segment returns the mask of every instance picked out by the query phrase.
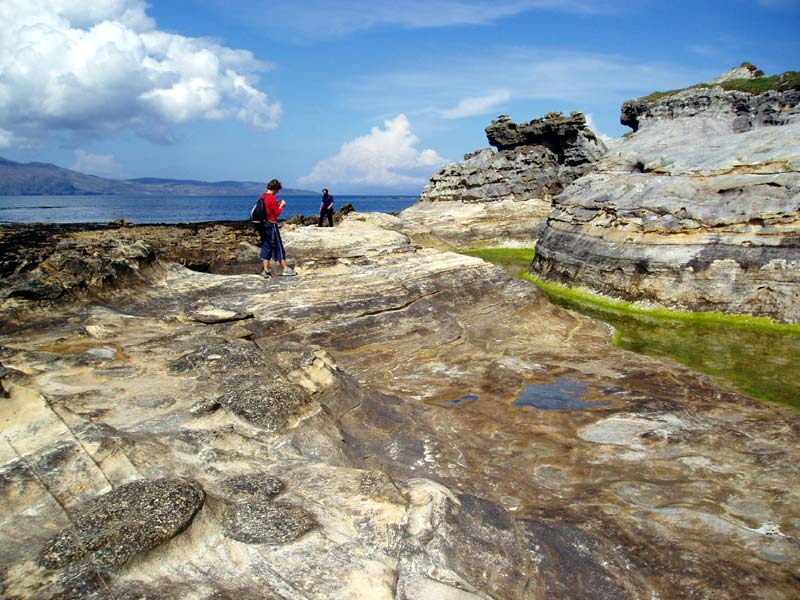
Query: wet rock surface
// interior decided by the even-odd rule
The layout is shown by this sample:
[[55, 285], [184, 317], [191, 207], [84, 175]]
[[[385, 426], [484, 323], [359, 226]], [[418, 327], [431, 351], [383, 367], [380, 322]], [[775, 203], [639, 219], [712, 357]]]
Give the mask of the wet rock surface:
[[[133, 287], [106, 288], [72, 303], [3, 311], [0, 353], [9, 397], [0, 399], [0, 587], [7, 598], [162, 598], [403, 599], [482, 598], [541, 600], [552, 598], [794, 598], [800, 564], [800, 477], [798, 449], [800, 418], [787, 408], [757, 403], [679, 365], [628, 353], [609, 345], [610, 332], [595, 322], [551, 305], [535, 288], [476, 258], [419, 247], [402, 231], [412, 226], [390, 215], [352, 215], [334, 230], [309, 227], [286, 231], [285, 242], [300, 276], [286, 281], [265, 281], [257, 275], [203, 273], [157, 259]], [[95, 563], [65, 536], [84, 520], [85, 508], [110, 497], [109, 523], [129, 523], [121, 492], [158, 483], [179, 491], [161, 514], [161, 492], [152, 494], [157, 510], [145, 509], [146, 490], [127, 501], [148, 513], [134, 527], [90, 528], [96, 548], [113, 547]], [[540, 392], [552, 400], [555, 390], [581, 401], [578, 409], [553, 410], [516, 402]], [[194, 318], [200, 306], [207, 312], [252, 313], [252, 319], [203, 321]], [[245, 413], [232, 409], [236, 395], [249, 398]]]

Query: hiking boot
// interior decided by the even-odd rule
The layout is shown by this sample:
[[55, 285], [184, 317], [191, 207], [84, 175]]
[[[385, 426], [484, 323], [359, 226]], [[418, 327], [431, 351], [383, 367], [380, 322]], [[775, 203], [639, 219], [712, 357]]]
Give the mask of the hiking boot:
[[272, 277], [270, 272], [265, 270], [262, 270], [262, 272], [260, 274], [261, 277], [265, 279], [269, 279]]
[[281, 274], [281, 276], [287, 277], [288, 276], [295, 276], [297, 275], [296, 271], [292, 268], [291, 267], [287, 267]]

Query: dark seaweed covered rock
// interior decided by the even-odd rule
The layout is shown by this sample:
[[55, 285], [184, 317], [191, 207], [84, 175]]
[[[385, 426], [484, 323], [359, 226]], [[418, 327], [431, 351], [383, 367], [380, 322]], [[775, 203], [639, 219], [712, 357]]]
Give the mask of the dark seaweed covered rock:
[[[64, 297], [70, 297], [77, 293], [116, 284], [122, 279], [138, 270], [141, 266], [152, 263], [155, 259], [155, 249], [143, 241], [128, 243], [112, 240], [89, 240], [81, 243], [61, 240], [53, 249], [51, 253], [32, 269], [28, 270], [19, 264], [16, 271], [5, 279], [0, 294], [0, 300], [12, 297], [34, 300], [53, 300]], [[32, 256], [32, 260], [39, 260]]]
[[279, 494], [284, 489], [284, 484], [278, 479], [262, 473], [235, 476], [225, 479], [221, 482], [221, 487], [225, 493], [237, 500], [256, 499], [270, 500]]
[[111, 492], [93, 500], [83, 507], [73, 519], [74, 526], [65, 529], [45, 544], [39, 555], [39, 562], [47, 568], [58, 569], [88, 565], [103, 568], [120, 567], [136, 554], [158, 546], [183, 531], [190, 523], [204, 502], [204, 493], [197, 483], [182, 479], [164, 479], [135, 481], [121, 486]]
[[305, 394], [298, 386], [282, 381], [262, 382], [250, 388], [232, 390], [219, 399], [220, 403], [236, 415], [249, 423], [270, 433], [275, 433], [283, 429], [286, 425], [290, 416], [306, 402]]
[[225, 535], [238, 541], [250, 544], [284, 544], [292, 541], [314, 528], [316, 524], [312, 517], [304, 510], [298, 507], [286, 504], [263, 502], [255, 502], [230, 506], [225, 515], [223, 524]]

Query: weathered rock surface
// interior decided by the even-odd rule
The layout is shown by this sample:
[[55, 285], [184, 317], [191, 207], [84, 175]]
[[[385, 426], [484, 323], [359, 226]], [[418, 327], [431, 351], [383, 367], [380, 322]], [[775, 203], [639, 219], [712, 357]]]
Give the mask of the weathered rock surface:
[[754, 65], [750, 63], [743, 63], [741, 66], [735, 67], [711, 80], [711, 84], [741, 79], [754, 79], [764, 77], [765, 73]]
[[[627, 353], [608, 345], [609, 332], [594, 322], [553, 306], [534, 288], [475, 258], [416, 247], [403, 232], [404, 221], [385, 215], [358, 215], [334, 230], [306, 227], [284, 232], [299, 278], [265, 281], [255, 274], [219, 275], [158, 261], [121, 288], [102, 288], [77, 300], [18, 310], [22, 299], [7, 298], [1, 305], [0, 354], [10, 398], [0, 400], [0, 587], [5, 598], [111, 598], [426, 599], [795, 598], [800, 567], [800, 417], [789, 409], [756, 403], [678, 365]], [[98, 549], [108, 540], [118, 560], [52, 568], [38, 562], [67, 531], [80, 530], [86, 506], [104, 506], [113, 523], [128, 523], [153, 498], [144, 544], [128, 544], [127, 524], [121, 537], [90, 527]], [[529, 394], [563, 380], [573, 381], [561, 400], [591, 403], [584, 410], [550, 410], [513, 405], [524, 389]], [[241, 413], [225, 398], [260, 386], [267, 390]], [[164, 489], [179, 494], [164, 514], [161, 492], [126, 500], [128, 490]], [[204, 322], [195, 318], [200, 307], [206, 312], [252, 314], [249, 319]], [[272, 402], [269, 390], [282, 390], [292, 402]]]
[[[660, 121], [699, 116], [716, 119], [730, 124], [735, 132], [741, 132], [764, 126], [785, 124], [800, 102], [800, 90], [796, 83], [790, 83], [791, 79], [785, 73], [778, 81], [777, 90], [768, 91], [762, 94], [752, 94], [734, 90], [726, 90], [719, 87], [694, 87], [672, 94], [667, 94], [653, 101], [638, 99], [628, 101], [623, 104], [621, 112], [621, 123], [635, 130]], [[734, 78], [741, 72], [735, 69], [715, 79], [712, 83], [721, 83]], [[745, 66], [739, 69], [752, 73]]]
[[[652, 119], [639, 131], [613, 143], [608, 154], [595, 165], [594, 171], [579, 179], [557, 197], [539, 241], [531, 270], [545, 277], [631, 300], [648, 300], [680, 308], [766, 315], [783, 321], [800, 322], [800, 108], [783, 104], [771, 117], [743, 130], [736, 126], [743, 113], [732, 112], [737, 95], [717, 89], [688, 90], [663, 102], [648, 105]], [[750, 98], [748, 106], [771, 105], [775, 92]], [[672, 110], [681, 99], [690, 99], [703, 109]]]
[[554, 113], [525, 124], [517, 124], [504, 114], [486, 128], [487, 140], [498, 150], [486, 149], [467, 155], [462, 162], [447, 165], [432, 177], [422, 194], [421, 201], [403, 212], [403, 220], [429, 232], [427, 242], [438, 240], [440, 245], [466, 246], [471, 245], [531, 245], [535, 239], [550, 207], [550, 196], [563, 190], [565, 186], [587, 171], [588, 166], [605, 153], [605, 146], [586, 125], [585, 117], [577, 112], [567, 117]]

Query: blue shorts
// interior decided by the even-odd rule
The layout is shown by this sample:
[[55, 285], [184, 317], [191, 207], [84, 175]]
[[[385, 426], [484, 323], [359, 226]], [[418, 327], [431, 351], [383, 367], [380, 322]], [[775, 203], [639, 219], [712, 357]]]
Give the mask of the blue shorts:
[[282, 261], [286, 259], [286, 254], [279, 228], [277, 223], [271, 222], [266, 222], [264, 231], [261, 233], [262, 243], [260, 257], [263, 260], [269, 260]]

